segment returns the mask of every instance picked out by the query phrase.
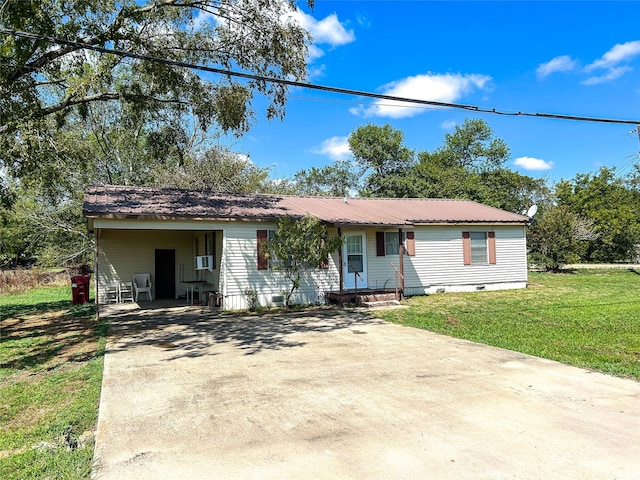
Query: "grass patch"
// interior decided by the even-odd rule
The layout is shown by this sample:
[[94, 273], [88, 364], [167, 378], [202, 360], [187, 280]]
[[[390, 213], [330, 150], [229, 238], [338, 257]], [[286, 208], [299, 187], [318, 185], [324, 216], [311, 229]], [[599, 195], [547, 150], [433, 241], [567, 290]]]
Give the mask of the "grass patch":
[[452, 293], [410, 298], [409, 309], [381, 312], [377, 315], [388, 321], [420, 328], [489, 345], [500, 347], [622, 377], [640, 379], [640, 275], [635, 271], [621, 270], [585, 271], [564, 274], [530, 273], [529, 286], [526, 290], [492, 291], [468, 293]]
[[96, 426], [103, 365], [103, 359], [107, 326], [97, 322], [94, 304], [72, 305], [69, 285], [34, 289], [24, 293], [0, 297], [0, 469], [3, 479], [89, 478], [93, 454], [93, 432]]

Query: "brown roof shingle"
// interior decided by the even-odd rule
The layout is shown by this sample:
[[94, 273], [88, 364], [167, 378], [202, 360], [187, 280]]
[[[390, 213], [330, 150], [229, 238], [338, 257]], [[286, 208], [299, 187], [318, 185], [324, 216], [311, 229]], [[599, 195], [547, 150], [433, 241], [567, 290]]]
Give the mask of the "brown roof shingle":
[[311, 214], [332, 225], [357, 225], [396, 226], [432, 223], [497, 223], [526, 224], [527, 217], [515, 214], [467, 200], [425, 199], [350, 198], [346, 201], [337, 197], [310, 197], [258, 194], [222, 194], [193, 190], [121, 186], [94, 186], [86, 190], [82, 209], [86, 218], [213, 219], [226, 219], [271, 220], [284, 215], [295, 217]]

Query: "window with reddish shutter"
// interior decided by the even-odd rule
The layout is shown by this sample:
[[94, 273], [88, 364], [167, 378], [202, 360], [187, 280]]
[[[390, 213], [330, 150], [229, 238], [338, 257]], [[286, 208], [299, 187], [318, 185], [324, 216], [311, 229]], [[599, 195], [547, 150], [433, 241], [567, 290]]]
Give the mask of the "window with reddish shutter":
[[463, 263], [466, 265], [472, 265], [476, 264], [481, 265], [492, 264], [496, 264], [496, 249], [495, 232], [475, 231], [470, 232], [462, 232], [463, 246]]
[[[400, 246], [399, 233], [398, 231], [381, 231], [376, 233], [376, 255], [381, 256], [398, 255]], [[405, 241], [405, 254], [411, 256], [415, 255], [415, 245], [414, 234], [413, 230], [408, 232], [403, 232], [402, 236]]]

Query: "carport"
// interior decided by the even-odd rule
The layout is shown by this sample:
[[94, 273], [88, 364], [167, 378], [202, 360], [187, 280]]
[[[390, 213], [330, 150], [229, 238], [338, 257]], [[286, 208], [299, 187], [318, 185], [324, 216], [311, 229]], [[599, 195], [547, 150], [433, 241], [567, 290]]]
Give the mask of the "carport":
[[224, 316], [182, 308], [115, 314], [107, 347], [97, 440], [94, 479], [153, 478], [298, 479], [302, 478], [483, 479], [640, 479], [640, 384], [501, 349], [494, 348], [381, 321], [359, 312], [334, 309], [281, 315]]

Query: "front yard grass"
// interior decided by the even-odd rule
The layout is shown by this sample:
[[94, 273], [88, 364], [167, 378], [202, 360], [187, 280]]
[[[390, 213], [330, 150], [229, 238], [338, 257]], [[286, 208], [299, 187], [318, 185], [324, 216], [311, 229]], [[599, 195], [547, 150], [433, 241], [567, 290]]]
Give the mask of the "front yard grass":
[[70, 299], [71, 291], [70, 286], [38, 288], [18, 295], [3, 295], [0, 299], [0, 476], [3, 480], [22, 479], [70, 479], [89, 478], [93, 454], [93, 431], [96, 426], [102, 375], [106, 325], [97, 323], [94, 303], [72, 306]]
[[640, 270], [610, 270], [594, 271], [587, 270], [560, 274], [530, 273], [528, 288], [524, 290], [490, 291], [467, 293], [450, 293], [411, 298], [407, 309], [380, 312], [379, 316], [388, 321], [429, 330], [456, 337], [520, 352], [622, 377], [640, 379]]

